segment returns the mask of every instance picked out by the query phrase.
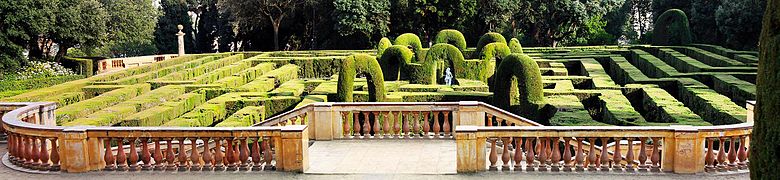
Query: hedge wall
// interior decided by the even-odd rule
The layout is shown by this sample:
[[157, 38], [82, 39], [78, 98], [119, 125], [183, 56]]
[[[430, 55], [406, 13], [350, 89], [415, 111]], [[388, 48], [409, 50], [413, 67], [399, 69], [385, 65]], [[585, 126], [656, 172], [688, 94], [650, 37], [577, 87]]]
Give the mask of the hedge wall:
[[56, 115], [57, 124], [63, 124], [79, 118], [84, 117], [95, 112], [107, 107], [109, 107], [135, 97], [141, 94], [148, 92], [151, 88], [149, 84], [137, 84], [139, 85], [134, 85], [104, 93], [99, 96], [66, 106], [59, 108]]
[[483, 48], [487, 45], [491, 43], [498, 42], [506, 44], [506, 40], [501, 34], [492, 32], [489, 32], [480, 37], [476, 47], [475, 53], [472, 57], [476, 59], [480, 59], [481, 53]]
[[446, 29], [439, 31], [435, 37], [434, 42], [434, 44], [444, 43], [446, 44], [450, 44], [456, 47], [458, 50], [462, 51], [467, 48], [465, 47], [467, 46], [465, 37], [464, 36], [460, 31], [452, 29]]
[[532, 58], [526, 55], [514, 53], [505, 57], [498, 67], [495, 77], [495, 86], [494, 91], [493, 104], [497, 107], [531, 119], [544, 124], [550, 124], [545, 120], [553, 115], [556, 109], [550, 109], [550, 106], [546, 104], [544, 97], [542, 80], [538, 65]]
[[347, 57], [342, 63], [342, 67], [339, 73], [337, 89], [337, 102], [353, 102], [353, 86], [354, 80], [357, 74], [365, 74], [368, 80], [369, 92], [370, 95], [369, 100], [371, 102], [381, 102], [385, 100], [386, 92], [384, 88], [384, 76], [381, 68], [375, 57], [365, 54], [357, 54]]
[[92, 65], [94, 64], [92, 59], [88, 59], [71, 57], [64, 57], [62, 60], [62, 65], [67, 68], [71, 69], [75, 72], [77, 72], [81, 75], [88, 77], [93, 76], [94, 74], [97, 70], [97, 66]]
[[660, 15], [656, 21], [655, 21], [653, 33], [653, 45], [665, 46], [672, 45], [684, 45], [692, 43], [692, 35], [689, 26], [688, 18], [685, 13], [681, 10], [677, 9], [669, 9]]
[[6, 91], [29, 90], [47, 87], [55, 85], [64, 83], [70, 81], [84, 78], [84, 75], [70, 75], [68, 76], [44, 77], [42, 78], [26, 79], [7, 81], [0, 81], [0, 92]]

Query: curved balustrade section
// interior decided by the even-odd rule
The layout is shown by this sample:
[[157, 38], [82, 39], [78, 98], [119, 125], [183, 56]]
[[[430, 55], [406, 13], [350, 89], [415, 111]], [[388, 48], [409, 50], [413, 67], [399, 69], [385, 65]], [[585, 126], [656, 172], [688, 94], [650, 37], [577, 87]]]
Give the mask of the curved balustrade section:
[[664, 172], [687, 173], [710, 172], [718, 172], [746, 170], [748, 161], [749, 136], [752, 130], [752, 122], [734, 125], [702, 127], [682, 126], [656, 127], [627, 127], [577, 126], [571, 127], [549, 126], [507, 126], [503, 127], [461, 126], [456, 129], [457, 157], [458, 172], [475, 172], [488, 170], [513, 171], [550, 171], [554, 172], [565, 171], [646, 172]]
[[307, 168], [308, 138], [307, 126], [300, 125], [221, 128], [212, 127], [192, 128], [162, 127], [61, 127], [46, 123], [53, 122], [56, 105], [52, 103], [1, 103], [2, 107], [18, 107], [2, 116], [2, 128], [8, 135], [8, 160], [16, 166], [32, 170], [49, 171], [83, 172], [96, 170], [115, 171], [265, 171], [276, 170], [302, 172]]

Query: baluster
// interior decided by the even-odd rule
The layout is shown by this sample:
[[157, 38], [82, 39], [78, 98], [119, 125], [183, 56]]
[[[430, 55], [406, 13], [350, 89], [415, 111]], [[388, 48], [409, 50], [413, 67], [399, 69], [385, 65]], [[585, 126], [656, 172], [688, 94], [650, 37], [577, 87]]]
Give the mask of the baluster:
[[31, 157], [31, 162], [30, 162], [28, 167], [32, 169], [38, 169], [39, 165], [40, 165], [39, 160], [39, 154], [40, 152], [39, 147], [37, 142], [38, 137], [31, 136], [30, 139], [32, 148], [29, 154]]
[[435, 138], [439, 138], [440, 136], [439, 132], [440, 134], [441, 129], [439, 121], [439, 113], [441, 113], [437, 111], [433, 111], [433, 128], [434, 136]]
[[450, 129], [449, 116], [450, 111], [444, 111], [444, 118], [443, 129], [445, 133], [445, 137], [450, 137], [452, 134], [451, 127]]
[[725, 138], [721, 137], [719, 139], [719, 145], [717, 159], [718, 164], [717, 165], [717, 170], [720, 171], [725, 171], [725, 155], [726, 151], [725, 146]]
[[240, 166], [239, 170], [244, 171], [248, 170], [249, 162], [248, 163], [249, 154], [249, 150], [247, 142], [248, 139], [246, 138], [242, 138], [238, 141], [240, 141], [240, 156], [239, 154], [240, 159], [239, 159], [241, 163]]
[[106, 164], [104, 170], [108, 171], [112, 171], [116, 170], [116, 166], [115, 164], [116, 162], [114, 158], [113, 153], [111, 149], [111, 138], [105, 138], [104, 141], [104, 146], [105, 150], [104, 155], [104, 160]]
[[355, 138], [360, 136], [360, 132], [361, 126], [359, 120], [359, 116], [360, 112], [354, 112], [353, 115], [354, 115], [353, 120], [353, 125], [352, 138]]
[[289, 120], [291, 120], [291, 125], [296, 125], [297, 119], [299, 117], [295, 116], [297, 117], [293, 117]]
[[204, 143], [204, 146], [202, 156], [204, 163], [203, 168], [202, 166], [202, 171], [212, 171], [213, 166], [213, 162], [214, 158], [212, 157], [210, 145], [210, 138], [207, 137], [202, 139]]
[[[394, 111], [393, 113], [392, 111], [393, 116], [392, 121], [393, 119], [393, 133], [397, 138], [401, 138], [401, 127], [400, 127], [403, 122], [402, 121], [404, 120], [400, 119], [399, 118], [399, 113], [398, 111]], [[403, 115], [402, 113], [401, 115]]]
[[257, 139], [252, 145], [251, 151], [252, 163], [253, 163], [252, 168], [253, 171], [258, 171], [262, 170], [262, 164], [260, 150], [260, 144], [262, 140], [262, 138], [257, 138]]
[[[523, 152], [522, 148], [523, 142], [523, 138], [516, 137], [512, 139], [514, 139], [516, 144], [514, 145], [515, 151], [513, 159], [515, 164], [514, 165], [514, 171], [516, 171], [520, 172], [521, 170], [521, 162], [523, 158]], [[437, 135], [438, 137], [438, 132]]]
[[[190, 138], [191, 147], [190, 160], [190, 171], [201, 171], [202, 165], [201, 167], [200, 160], [200, 154], [198, 150], [197, 143], [197, 137], [192, 137], [194, 138]], [[206, 149], [204, 149], [204, 152], [208, 150]], [[204, 143], [208, 143], [207, 141]]]
[[714, 139], [712, 138], [707, 138], [707, 151], [705, 157], [705, 170], [709, 172], [713, 172], [716, 170], [715, 169], [714, 162], [715, 164], [714, 151], [713, 147]]
[[378, 112], [374, 111], [370, 112], [372, 113], [374, 118], [373, 129], [373, 135], [371, 136], [372, 138], [377, 137], [379, 137], [380, 133], [380, 122], [379, 124], [380, 118]]
[[185, 138], [179, 138], [178, 141], [178, 171], [184, 171], [188, 170], [188, 159], [186, 155], [185, 146]]
[[572, 157], [570, 150], [570, 143], [572, 138], [566, 137], [564, 137], [564, 142], [563, 159], [564, 163], [563, 167], [563, 171], [568, 172], [572, 171], [571, 159]]
[[265, 161], [264, 171], [265, 170], [275, 170], [275, 166], [272, 165], [273, 156], [271, 151], [270, 144], [270, 138], [266, 139], [265, 138], [262, 142], [263, 148], [263, 158]]
[[172, 142], [173, 138], [169, 138], [171, 139], [167, 139], [166, 144], [167, 147], [166, 152], [166, 169], [167, 171], [171, 171], [176, 170], [175, 157], [173, 150]]
[[497, 152], [496, 148], [497, 138], [492, 138], [488, 141], [490, 141], [491, 145], [490, 151], [489, 158], [490, 163], [489, 170], [493, 171], [497, 170], [496, 161], [497, 163]]
[[511, 143], [511, 138], [507, 137], [503, 138], [502, 137], [502, 142], [503, 146], [502, 151], [502, 159], [501, 157], [502, 163], [502, 171], [509, 171], [510, 169], [511, 162], [510, 161], [510, 151], [509, 151]]
[[526, 137], [528, 138], [525, 138], [526, 152], [526, 171], [535, 171], [536, 164], [534, 161], [535, 156], [534, 149], [534, 141], [533, 143], [534, 138], [530, 137]]
[[647, 171], [647, 167], [646, 162], [647, 158], [646, 151], [646, 145], [645, 145], [647, 138], [643, 137], [640, 137], [640, 150], [638, 159], [639, 161], [638, 165], [639, 171]]
[[661, 142], [659, 141], [662, 140], [658, 137], [655, 137], [651, 138], [653, 142], [653, 149], [651, 157], [652, 167], [652, 171], [656, 172], [660, 172], [661, 171], [660, 167], [660, 161], [661, 157], [660, 156], [660, 152], [659, 147]]
[[622, 138], [618, 137], [615, 138], [615, 143], [612, 165], [612, 170], [615, 171], [622, 171], [622, 166], [620, 162], [622, 161], [622, 157], [621, 150], [620, 145], [621, 147], [621, 142]]
[[491, 114], [486, 113], [487, 118], [486, 122], [487, 120], [487, 126], [489, 127], [493, 126], [493, 121], [492, 119], [493, 115]]
[[740, 144], [738, 152], [739, 163], [738, 164], [738, 168], [743, 170], [746, 169], [747, 169], [747, 159], [748, 157], [746, 151], [746, 136], [742, 135], [743, 136], [739, 136], [740, 140]]
[[47, 144], [46, 142], [47, 138], [43, 137], [41, 137], [40, 140], [41, 144], [40, 149], [40, 154], [38, 155], [41, 163], [39, 165], [39, 169], [44, 171], [49, 170], [50, 165], [49, 164], [49, 154], [47, 150]]
[[215, 146], [214, 151], [215, 152], [214, 159], [215, 163], [214, 168], [215, 171], [221, 171], [225, 169], [224, 160], [224, 156], [222, 150], [223, 147], [222, 144], [223, 139], [219, 138], [216, 138], [214, 142], [215, 142]]
[[596, 169], [596, 166], [598, 159], [596, 156], [595, 147], [595, 138], [587, 138], [590, 146], [588, 154], [588, 163], [587, 161], [588, 166], [588, 170], [593, 171], [597, 170]]
[[609, 171], [609, 157], [607, 152], [608, 150], [607, 146], [609, 138], [603, 137], [599, 139], [601, 139], [602, 146], [600, 158], [599, 164], [600, 162], [600, 170], [603, 171]]
[[561, 171], [560, 170], [560, 165], [561, 157], [559, 145], [560, 138], [558, 137], [553, 137], [553, 138], [550, 142], [550, 143], [552, 147], [552, 165], [551, 170], [555, 172]]
[[136, 149], [136, 144], [137, 138], [131, 138], [130, 141], [129, 163], [130, 165], [129, 167], [131, 171], [138, 171], [140, 170], [140, 166], [138, 164], [139, 157]]
[[382, 129], [383, 131], [382, 136], [383, 134], [383, 138], [392, 138], [390, 123], [392, 120], [390, 117], [390, 113], [389, 111], [385, 111], [384, 114], [383, 125]]
[[412, 116], [413, 126], [413, 132], [410, 137], [418, 136], [420, 132], [421, 128], [419, 122], [420, 117], [420, 112], [414, 112], [410, 115]]
[[633, 137], [629, 137], [628, 139], [627, 137], [628, 146], [626, 158], [626, 171], [631, 172], [635, 171], [634, 166], [634, 154], [633, 145], [634, 139]]
[[403, 124], [402, 126], [403, 128], [402, 130], [405, 136], [407, 137], [411, 137], [410, 133], [409, 116], [409, 112], [405, 111], [402, 111], [401, 114], [401, 120]]
[[[550, 140], [546, 137], [542, 137], [538, 139], [537, 144], [541, 144], [541, 148], [538, 153], [539, 153], [539, 155], [538, 159], [540, 163], [540, 165], [538, 168], [539, 171], [547, 171], [548, 169], [548, 161], [549, 157], [547, 153], [548, 145], [548, 140]], [[496, 124], [496, 126], [500, 126], [500, 122], [499, 124]]]
[[128, 170], [127, 156], [124, 151], [124, 145], [123, 147], [124, 142], [124, 138], [119, 138], [117, 144], [117, 153], [116, 157], [117, 169], [119, 171], [124, 171]]
[[736, 171], [738, 168], [737, 169], [736, 158], [736, 152], [737, 148], [735, 146], [736, 137], [729, 137], [729, 146], [728, 159], [729, 161], [728, 170]]
[[21, 160], [19, 163], [23, 166], [28, 163], [29, 160], [28, 151], [29, 140], [27, 136], [22, 136], [21, 141], [22, 141], [21, 143], [22, 145], [20, 149]]
[[160, 143], [161, 139], [153, 139], [155, 146], [155, 148], [153, 156], [155, 162], [155, 166], [154, 170], [159, 170], [157, 171], [164, 170], [165, 166], [163, 160], [163, 156]]
[[427, 137], [430, 138], [429, 134], [431, 127], [430, 129], [429, 117], [429, 113], [431, 112], [426, 111], [424, 112], [423, 113], [424, 116], [423, 121], [423, 137]]
[[142, 148], [141, 153], [141, 160], [143, 163], [141, 166], [141, 170], [147, 171], [152, 169], [151, 161], [151, 156], [148, 145], [148, 138], [141, 138], [141, 144]]
[[50, 140], [51, 142], [52, 147], [51, 156], [51, 161], [52, 165], [50, 169], [52, 171], [60, 171], [60, 159], [58, 146], [58, 142], [56, 137], [55, 137]]
[[240, 141], [236, 142], [234, 140], [234, 144], [235, 143], [233, 147], [233, 154], [231, 157], [234, 159], [232, 160], [236, 166], [236, 169], [237, 171], [241, 164], [240, 158], [241, 158], [240, 153], [241, 149], [240, 138], [238, 140]]
[[362, 138], [364, 138], [370, 136], [370, 132], [371, 128], [369, 124], [370, 122], [368, 114], [368, 112], [362, 112], [364, 118], [363, 122], [363, 126], [362, 127], [363, 133], [361, 137]]
[[8, 160], [13, 163], [15, 163], [16, 156], [15, 151], [16, 146], [15, 141], [15, 135], [9, 132], [6, 132], [7, 136], [8, 146], [8, 152], [9, 156]]
[[233, 157], [234, 155], [234, 143], [234, 139], [232, 138], [227, 138], [225, 154], [227, 162], [227, 171], [236, 171], [237, 169], [236, 161], [233, 159], [237, 159]]
[[349, 115], [350, 112], [344, 111], [341, 112], [342, 116], [342, 126], [343, 136], [346, 137], [350, 136], [350, 130]]

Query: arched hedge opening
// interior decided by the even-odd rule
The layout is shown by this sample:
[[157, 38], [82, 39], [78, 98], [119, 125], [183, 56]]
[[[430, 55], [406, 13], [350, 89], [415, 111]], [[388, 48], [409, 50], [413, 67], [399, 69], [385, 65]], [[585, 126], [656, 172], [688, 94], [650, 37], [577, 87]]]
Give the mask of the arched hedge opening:
[[386, 38], [382, 38], [377, 45], [377, 57], [381, 57], [384, 51], [392, 45], [391, 41], [388, 38], [384, 37]]
[[429, 49], [425, 58], [424, 66], [428, 66], [433, 65], [435, 72], [433, 73], [435, 81], [440, 84], [444, 84], [445, 72], [446, 68], [450, 68], [453, 75], [453, 84], [458, 84], [457, 78], [472, 78], [469, 73], [465, 66], [466, 66], [465, 58], [463, 56], [461, 52], [456, 46], [449, 44], [444, 43], [440, 43], [435, 45]]
[[463, 34], [459, 31], [452, 29], [446, 29], [438, 32], [433, 43], [436, 44], [442, 43], [454, 45], [458, 50], [462, 51], [467, 48], [466, 40]]
[[506, 44], [506, 40], [505, 39], [501, 34], [493, 32], [489, 32], [480, 37], [479, 41], [478, 41], [474, 56], [476, 58], [480, 57], [481, 55], [480, 53], [484, 47], [488, 44], [496, 42], [498, 42]]
[[385, 100], [386, 93], [384, 85], [384, 77], [380, 66], [375, 57], [365, 54], [355, 54], [347, 57], [342, 61], [341, 69], [339, 72], [337, 87], [337, 102], [353, 102], [353, 98], [354, 79], [358, 74], [363, 75], [367, 78], [368, 91], [369, 95], [369, 102], [381, 102]]
[[397, 37], [393, 43], [393, 45], [401, 45], [409, 47], [414, 53], [417, 61], [422, 61], [422, 57], [420, 57], [420, 53], [421, 53], [423, 49], [420, 38], [415, 34], [411, 33], [405, 33]]
[[523, 54], [513, 53], [503, 58], [498, 68], [495, 77], [495, 84], [493, 100], [493, 105], [497, 107], [530, 119], [543, 124], [549, 124], [549, 118], [553, 116], [557, 110], [554, 106], [549, 105], [545, 102], [541, 74], [538, 66], [532, 58]]
[[[411, 63], [414, 53], [410, 49], [405, 46], [401, 45], [393, 45], [384, 50], [382, 55], [379, 60], [379, 64], [384, 75], [385, 80], [393, 81], [397, 81], [407, 77], [402, 77], [402, 69], [407, 64]], [[407, 76], [404, 73], [403, 76]]]
[[665, 46], [670, 45], [683, 45], [692, 43], [692, 35], [689, 26], [688, 18], [685, 13], [681, 10], [677, 9], [669, 9], [660, 15], [655, 22], [653, 33], [653, 45]]
[[518, 39], [514, 38], [512, 38], [509, 43], [508, 46], [512, 53], [523, 53], [522, 46]]

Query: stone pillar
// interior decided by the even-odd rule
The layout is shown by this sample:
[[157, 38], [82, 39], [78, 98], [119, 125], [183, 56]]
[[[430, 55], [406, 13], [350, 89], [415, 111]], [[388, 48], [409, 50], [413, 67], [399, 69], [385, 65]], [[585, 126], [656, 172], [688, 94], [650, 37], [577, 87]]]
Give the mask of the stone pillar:
[[184, 41], [184, 37], [185, 33], [182, 32], [183, 28], [185, 28], [181, 25], [179, 25], [176, 27], [180, 30], [179, 31], [176, 35], [178, 38], [178, 56], [182, 56], [185, 55]]
[[747, 118], [746, 122], [750, 123], [754, 122], [754, 110], [756, 103], [756, 101], [747, 101], [746, 104], [747, 114]]
[[283, 126], [281, 130], [281, 146], [276, 146], [282, 148], [277, 148], [276, 150], [279, 155], [277, 159], [277, 168], [282, 171], [293, 172], [297, 172], [301, 173], [308, 169], [309, 164], [308, 161], [308, 141], [309, 139], [306, 125], [293, 125], [291, 126]]
[[[458, 126], [455, 130], [454, 136], [456, 141], [456, 153], [457, 173], [471, 173], [475, 172], [484, 171], [479, 169], [479, 159], [482, 159], [483, 163], [480, 163], [484, 165], [484, 161], [485, 157], [484, 148], [477, 148], [481, 146], [479, 146], [477, 142], [476, 134], [477, 130], [475, 126]], [[480, 155], [480, 149], [483, 151]], [[483, 145], [481, 147], [484, 147], [484, 143]], [[481, 167], [484, 169], [484, 166]]]
[[690, 126], [675, 126], [674, 137], [665, 137], [663, 141], [663, 155], [661, 160], [662, 170], [666, 172], [673, 172], [679, 174], [690, 174], [704, 172], [705, 161], [704, 138], [699, 137], [697, 128]]
[[458, 116], [454, 116], [453, 124], [456, 128], [458, 125], [481, 126], [485, 126], [485, 112], [479, 109], [479, 102], [473, 101], [460, 101], [458, 109]]
[[105, 165], [103, 159], [102, 142], [101, 144], [97, 138], [87, 138], [87, 134], [86, 129], [76, 127], [63, 130], [63, 132], [60, 137], [58, 137], [59, 156], [61, 157], [61, 169], [66, 172], [84, 172], [102, 169]]
[[309, 122], [309, 127], [314, 127], [308, 131], [313, 131], [315, 141], [316, 140], [332, 140], [337, 137], [342, 137], [342, 121], [339, 115], [334, 112], [332, 107], [333, 103], [331, 102], [318, 102], [313, 104], [313, 110], [312, 117]]

